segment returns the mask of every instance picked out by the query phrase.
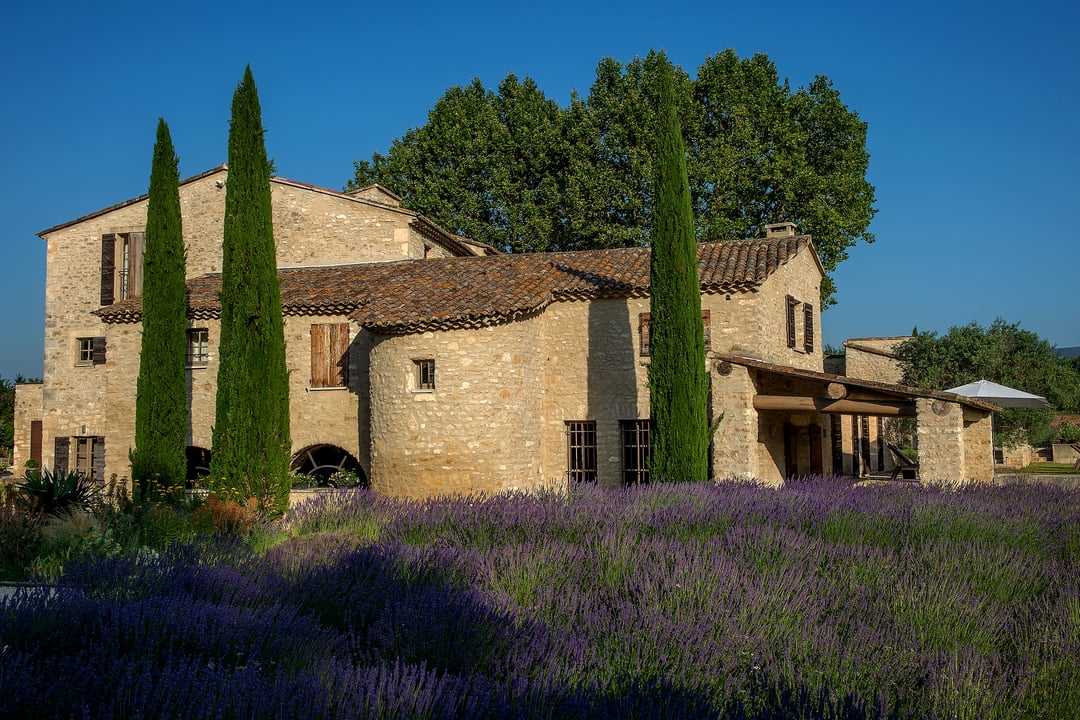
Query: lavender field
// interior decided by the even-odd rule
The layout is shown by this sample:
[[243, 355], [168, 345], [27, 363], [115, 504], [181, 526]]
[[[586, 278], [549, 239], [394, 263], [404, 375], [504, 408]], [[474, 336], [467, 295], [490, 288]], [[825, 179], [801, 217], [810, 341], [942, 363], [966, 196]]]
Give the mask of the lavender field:
[[0, 717], [80, 718], [1077, 718], [1080, 701], [1080, 492], [1035, 485], [940, 491], [906, 485], [854, 488], [848, 483], [819, 478], [790, 483], [779, 491], [738, 484], [638, 487], [610, 494], [587, 486], [568, 496], [553, 494], [400, 502], [359, 490], [336, 493], [300, 507], [256, 541], [233, 538], [69, 566], [55, 592], [24, 591], [0, 603]]

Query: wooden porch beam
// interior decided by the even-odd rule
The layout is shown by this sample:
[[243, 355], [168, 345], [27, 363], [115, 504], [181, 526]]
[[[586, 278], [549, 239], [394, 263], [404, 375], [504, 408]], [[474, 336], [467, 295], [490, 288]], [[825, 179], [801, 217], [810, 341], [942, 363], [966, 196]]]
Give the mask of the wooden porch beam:
[[917, 417], [915, 402], [909, 401], [864, 401], [841, 399], [789, 396], [755, 395], [753, 403], [756, 410], [779, 410], [783, 411], [851, 414], [874, 416], [903, 417]]

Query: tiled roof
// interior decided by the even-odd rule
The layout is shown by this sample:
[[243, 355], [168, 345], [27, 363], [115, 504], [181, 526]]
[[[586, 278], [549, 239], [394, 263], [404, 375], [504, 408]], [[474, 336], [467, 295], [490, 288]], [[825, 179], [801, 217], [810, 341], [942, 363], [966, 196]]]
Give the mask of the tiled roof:
[[[539, 311], [555, 300], [577, 298], [642, 296], [648, 292], [650, 252], [646, 247], [572, 252], [462, 257], [279, 270], [283, 311], [286, 315], [347, 314], [356, 322], [371, 331], [396, 334], [440, 328], [475, 327], [509, 321]], [[754, 288], [795, 255], [813, 247], [808, 236], [786, 238], [712, 243], [698, 245], [699, 279], [704, 292], [740, 291]], [[189, 314], [195, 317], [217, 317], [221, 274], [212, 274], [189, 280]], [[141, 309], [138, 299], [120, 302], [97, 311], [105, 322], [138, 322]]]

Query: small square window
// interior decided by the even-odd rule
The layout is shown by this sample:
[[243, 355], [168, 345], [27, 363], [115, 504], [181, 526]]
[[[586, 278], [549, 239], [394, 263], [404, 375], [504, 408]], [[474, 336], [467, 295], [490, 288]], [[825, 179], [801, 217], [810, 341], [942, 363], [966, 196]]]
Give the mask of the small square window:
[[94, 346], [93, 338], [78, 338], [78, 342], [77, 365], [93, 365]]
[[106, 338], [102, 336], [88, 337], [77, 338], [77, 349], [75, 363], [78, 366], [93, 366], [104, 364], [106, 360]]
[[209, 360], [208, 341], [208, 329], [202, 328], [187, 329], [187, 338], [186, 365], [190, 367], [197, 367], [206, 366]]
[[433, 391], [435, 388], [435, 359], [422, 359], [420, 360], [415, 360], [415, 389], [423, 391]]

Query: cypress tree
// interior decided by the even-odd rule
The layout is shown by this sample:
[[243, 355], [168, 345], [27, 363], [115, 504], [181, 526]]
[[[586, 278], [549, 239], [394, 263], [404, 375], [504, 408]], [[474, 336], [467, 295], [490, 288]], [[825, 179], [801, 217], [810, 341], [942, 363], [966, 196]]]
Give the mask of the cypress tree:
[[151, 169], [143, 262], [142, 335], [135, 418], [135, 447], [129, 455], [132, 477], [142, 499], [183, 484], [186, 473], [185, 451], [188, 420], [185, 361], [186, 339], [186, 307], [185, 260], [178, 183], [178, 162], [166, 121], [159, 119]]
[[656, 151], [654, 157], [654, 203], [650, 276], [650, 327], [651, 347], [648, 374], [652, 425], [650, 470], [652, 479], [671, 482], [702, 481], [707, 478], [709, 433], [707, 413], [708, 379], [705, 368], [703, 326], [697, 268], [697, 256], [684, 147], [674, 93], [673, 69], [666, 55], [650, 54], [655, 80], [657, 110], [655, 131]]
[[233, 98], [228, 151], [228, 174], [224, 224], [218, 385], [211, 465], [212, 481], [239, 499], [256, 498], [263, 513], [279, 513], [287, 507], [289, 488], [288, 468], [290, 459], [289, 394], [279, 282], [276, 270], [276, 253], [271, 220], [270, 165], [265, 149], [260, 106], [251, 70], [248, 66]]

